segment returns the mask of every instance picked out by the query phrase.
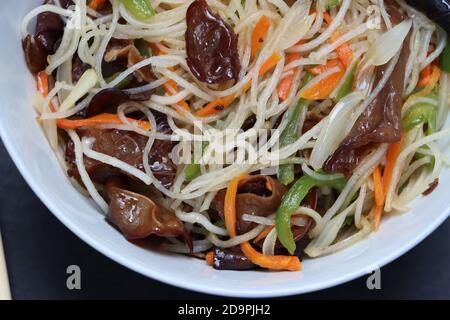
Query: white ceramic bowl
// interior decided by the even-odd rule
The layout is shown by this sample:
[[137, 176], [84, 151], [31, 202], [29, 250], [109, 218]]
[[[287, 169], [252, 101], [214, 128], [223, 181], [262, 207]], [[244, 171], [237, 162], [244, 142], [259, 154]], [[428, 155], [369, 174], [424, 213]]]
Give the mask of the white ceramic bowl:
[[[312, 260], [304, 261], [302, 272], [274, 272], [250, 271], [246, 272], [218, 271], [206, 265], [203, 261], [178, 255], [163, 254], [145, 250], [126, 241], [117, 231], [107, 224], [92, 201], [79, 194], [68, 181], [51, 151], [43, 134], [36, 121], [36, 115], [32, 107], [32, 101], [35, 90], [35, 83], [25, 66], [20, 42], [19, 27], [22, 17], [43, 0], [0, 0], [0, 20], [2, 24], [0, 31], [0, 133], [6, 147], [23, 176], [34, 191], [59, 220], [83, 240], [102, 253], [119, 263], [139, 273], [172, 285], [211, 294], [241, 297], [268, 297], [283, 296], [304, 293], [326, 288], [354, 279], [388, 263], [410, 249], [422, 240], [446, 219], [449, 213], [450, 201], [447, 191], [450, 186], [450, 171], [445, 172], [441, 178], [441, 182], [437, 190], [429, 196], [415, 201], [411, 212], [391, 217], [383, 221], [380, 231], [352, 247], [332, 255]], [[20, 211], [14, 213], [20, 220]]]

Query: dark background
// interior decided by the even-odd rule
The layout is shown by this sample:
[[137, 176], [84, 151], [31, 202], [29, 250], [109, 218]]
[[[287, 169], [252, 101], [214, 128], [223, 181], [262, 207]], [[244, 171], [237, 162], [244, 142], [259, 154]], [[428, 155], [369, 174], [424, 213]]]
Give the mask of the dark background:
[[[53, 216], [34, 194], [20, 175], [0, 141], [0, 224], [9, 274], [13, 299], [206, 299], [214, 297], [172, 287], [140, 275], [121, 266], [97, 252], [75, 236]], [[366, 276], [334, 288], [296, 297], [307, 299], [450, 299], [450, 220], [447, 220], [443, 225], [424, 241], [411, 251], [382, 269], [381, 276], [382, 290], [368, 290], [366, 286]], [[82, 272], [82, 290], [69, 291], [66, 287], [66, 267], [73, 264], [80, 265]]]

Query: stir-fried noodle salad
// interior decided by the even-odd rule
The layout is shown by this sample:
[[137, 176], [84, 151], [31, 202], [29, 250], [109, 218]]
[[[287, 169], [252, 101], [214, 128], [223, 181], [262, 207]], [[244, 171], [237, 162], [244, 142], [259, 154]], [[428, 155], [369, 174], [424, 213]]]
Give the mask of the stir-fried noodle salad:
[[130, 241], [146, 238], [165, 250], [191, 255], [203, 259], [214, 268], [238, 270], [259, 268], [296, 271], [301, 269], [300, 258], [327, 255], [352, 245], [382, 227], [382, 217], [391, 213], [407, 211], [410, 201], [437, 188], [440, 172], [449, 161], [436, 142], [450, 135], [450, 130], [444, 128], [449, 105], [450, 55], [446, 31], [450, 23], [441, 19], [434, 1], [423, 2], [398, 0], [194, 0], [47, 0], [24, 17], [21, 28], [25, 58], [30, 71], [36, 76], [38, 91], [34, 103], [40, 123], [50, 144], [73, 185], [97, 204], [111, 224]]

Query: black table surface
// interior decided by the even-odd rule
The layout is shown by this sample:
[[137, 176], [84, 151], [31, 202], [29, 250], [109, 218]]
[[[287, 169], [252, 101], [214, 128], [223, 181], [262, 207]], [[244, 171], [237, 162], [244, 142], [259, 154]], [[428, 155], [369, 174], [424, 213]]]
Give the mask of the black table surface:
[[[207, 299], [216, 297], [176, 288], [142, 276], [114, 262], [84, 243], [59, 222], [34, 194], [23, 179], [0, 142], [0, 224], [13, 299]], [[431, 235], [414, 249], [381, 270], [381, 290], [367, 290], [367, 276], [339, 286], [325, 290], [295, 297], [301, 299], [450, 299], [450, 220], [448, 220]], [[69, 265], [79, 265], [82, 271], [81, 290], [68, 290], [66, 284], [67, 275], [66, 270]]]

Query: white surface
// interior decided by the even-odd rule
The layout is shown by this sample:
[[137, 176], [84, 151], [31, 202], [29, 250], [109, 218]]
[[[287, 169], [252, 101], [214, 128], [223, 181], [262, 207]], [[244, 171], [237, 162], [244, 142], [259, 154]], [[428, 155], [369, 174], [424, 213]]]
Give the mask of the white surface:
[[[34, 191], [58, 219], [82, 239], [96, 249], [112, 259], [142, 274], [169, 284], [201, 292], [229, 296], [252, 297], [268, 297], [298, 294], [326, 288], [354, 279], [388, 263], [413, 247], [445, 220], [449, 212], [450, 199], [446, 191], [450, 185], [450, 176], [448, 170], [441, 178], [441, 183], [436, 191], [429, 197], [420, 199], [413, 204], [414, 210], [408, 213], [383, 220], [380, 231], [357, 245], [333, 255], [313, 260], [303, 261], [303, 271], [297, 273], [253, 271], [244, 272], [218, 271], [208, 266], [202, 261], [178, 255], [163, 254], [146, 250], [127, 242], [119, 233], [106, 223], [92, 201], [82, 196], [70, 185], [52, 153], [36, 120], [31, 103], [35, 87], [34, 80], [28, 72], [24, 63], [19, 36], [19, 25], [22, 17], [41, 0], [0, 0], [1, 37], [0, 65], [0, 132], [5, 145], [23, 176]], [[21, 212], [15, 212], [19, 220]]]

